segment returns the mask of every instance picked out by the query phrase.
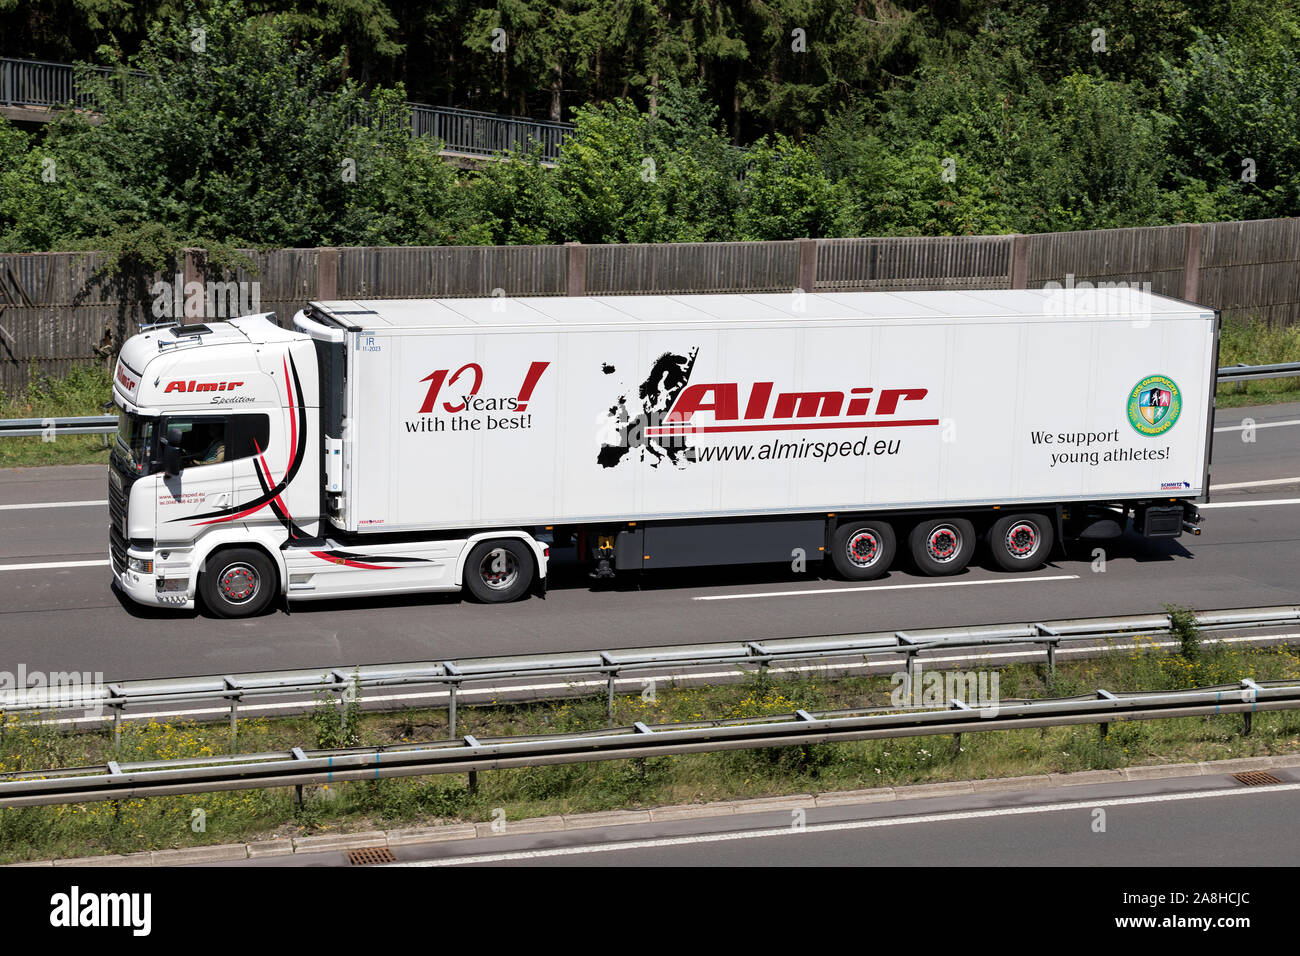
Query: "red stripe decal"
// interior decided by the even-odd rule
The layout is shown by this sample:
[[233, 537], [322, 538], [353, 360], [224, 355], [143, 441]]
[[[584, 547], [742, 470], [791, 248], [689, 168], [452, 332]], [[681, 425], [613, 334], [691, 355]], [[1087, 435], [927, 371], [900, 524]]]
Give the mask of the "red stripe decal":
[[297, 433], [296, 418], [291, 381], [287, 364], [287, 356], [283, 360], [286, 387], [287, 401], [291, 426], [291, 439], [289, 445], [289, 456], [286, 473], [291, 469], [296, 455]]
[[331, 563], [338, 564], [361, 569], [380, 570], [388, 570], [397, 569], [393, 566], [384, 566], [368, 564], [348, 559], [337, 558], [324, 551], [312, 551], [311, 554], [323, 560]]
[[683, 435], [709, 433], [762, 431], [859, 428], [882, 427], [935, 426], [939, 425], [939, 420], [882, 420], [865, 422], [817, 422], [782, 424], [734, 425], [692, 426], [688, 422], [680, 425], [651, 428], [646, 429], [646, 435]]

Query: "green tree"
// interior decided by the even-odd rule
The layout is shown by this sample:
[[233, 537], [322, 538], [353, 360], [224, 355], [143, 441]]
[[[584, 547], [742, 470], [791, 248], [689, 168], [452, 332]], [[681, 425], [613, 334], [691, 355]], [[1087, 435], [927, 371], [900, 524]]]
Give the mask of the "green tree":
[[[426, 144], [411, 142], [400, 88], [363, 91], [354, 81], [341, 79], [341, 60], [323, 60], [312, 45], [294, 40], [289, 22], [249, 18], [238, 0], [214, 3], [206, 16], [158, 26], [132, 64], [146, 75], [123, 82], [86, 75], [82, 81], [93, 93], [104, 121], [94, 126], [83, 116], [67, 115], [49, 131], [48, 145], [70, 169], [69, 225], [72, 236], [98, 236], [148, 223], [166, 227], [180, 235], [259, 245], [302, 246], [406, 241], [454, 232], [447, 222], [453, 178]], [[192, 29], [206, 31], [201, 49], [194, 49]]]
[[51, 249], [63, 237], [67, 222], [66, 170], [61, 169], [57, 158], [42, 151], [29, 136], [0, 117], [0, 251], [6, 252]]

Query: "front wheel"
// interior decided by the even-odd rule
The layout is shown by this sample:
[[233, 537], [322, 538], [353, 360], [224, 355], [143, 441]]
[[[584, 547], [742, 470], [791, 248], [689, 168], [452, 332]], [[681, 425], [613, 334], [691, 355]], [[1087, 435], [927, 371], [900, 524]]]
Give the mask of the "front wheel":
[[208, 558], [199, 586], [205, 605], [211, 613], [224, 618], [251, 617], [265, 610], [275, 596], [277, 579], [276, 570], [271, 560], [260, 550], [245, 548], [235, 548], [220, 551]]
[[923, 573], [933, 576], [944, 576], [958, 573], [968, 565], [974, 553], [975, 541], [974, 527], [969, 520], [961, 518], [942, 518], [923, 521], [912, 530], [909, 543], [914, 561]]
[[1042, 514], [1016, 514], [1004, 516], [994, 523], [988, 533], [988, 543], [995, 561], [1003, 568], [1009, 571], [1030, 571], [1041, 567], [1049, 556], [1054, 538], [1052, 522]]
[[523, 540], [506, 538], [480, 542], [471, 550], [464, 568], [464, 586], [476, 600], [486, 603], [506, 603], [522, 597], [532, 583], [536, 563], [531, 548]]

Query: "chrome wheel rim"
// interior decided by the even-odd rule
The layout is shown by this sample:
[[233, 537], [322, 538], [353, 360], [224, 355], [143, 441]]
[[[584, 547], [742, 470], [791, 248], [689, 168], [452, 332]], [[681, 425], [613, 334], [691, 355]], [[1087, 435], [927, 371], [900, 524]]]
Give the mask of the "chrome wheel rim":
[[881, 541], [875, 532], [869, 529], [863, 529], [853, 534], [849, 539], [846, 546], [846, 555], [850, 563], [859, 568], [869, 568], [879, 561], [881, 553]]
[[926, 550], [931, 559], [938, 563], [945, 564], [955, 560], [961, 549], [961, 534], [953, 525], [943, 524], [931, 529], [926, 542]]
[[479, 576], [484, 585], [494, 590], [504, 590], [510, 588], [519, 577], [519, 564], [514, 554], [503, 548], [496, 548], [484, 555], [479, 566]]
[[260, 585], [260, 579], [256, 570], [249, 564], [241, 562], [228, 565], [222, 569], [217, 579], [218, 589], [223, 599], [228, 603], [234, 605], [246, 604], [257, 595]]
[[1030, 557], [1035, 554], [1039, 546], [1041, 539], [1038, 527], [1030, 521], [1020, 521], [1007, 531], [1004, 541], [1004, 545], [1011, 556], [1022, 559]]

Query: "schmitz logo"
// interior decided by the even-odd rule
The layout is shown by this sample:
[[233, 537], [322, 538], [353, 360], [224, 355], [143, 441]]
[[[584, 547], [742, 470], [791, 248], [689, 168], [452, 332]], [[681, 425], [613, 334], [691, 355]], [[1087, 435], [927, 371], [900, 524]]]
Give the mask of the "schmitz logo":
[[[940, 425], [938, 419], [907, 412], [928, 396], [930, 389], [920, 386], [879, 388], [864, 386], [800, 389], [781, 386], [777, 381], [729, 381], [689, 383], [699, 350], [695, 348], [684, 355], [665, 353], [659, 357], [633, 396], [625, 392], [608, 411], [602, 423], [603, 433], [613, 432], [618, 440], [603, 440], [597, 462], [606, 468], [615, 466], [633, 449], [653, 466], [666, 462], [680, 468], [699, 460], [738, 461], [742, 460], [803, 459], [826, 461], [832, 458], [898, 454], [899, 441], [869, 442], [850, 433], [865, 429]], [[691, 447], [686, 440], [692, 436], [775, 432], [813, 432], [825, 437], [823, 441], [795, 437], [790, 442], [772, 441], [760, 445]], [[615, 367], [605, 364], [604, 371], [612, 375]]]
[[1174, 426], [1181, 412], [1181, 392], [1172, 379], [1162, 375], [1150, 375], [1138, 382], [1131, 391], [1128, 401], [1128, 418], [1135, 430], [1144, 435], [1151, 436], [1160, 435]]

